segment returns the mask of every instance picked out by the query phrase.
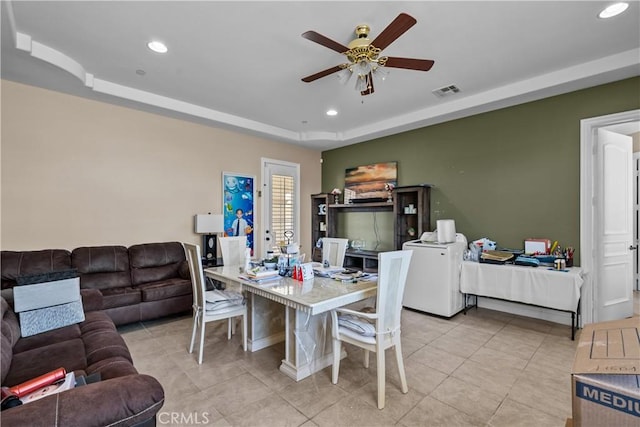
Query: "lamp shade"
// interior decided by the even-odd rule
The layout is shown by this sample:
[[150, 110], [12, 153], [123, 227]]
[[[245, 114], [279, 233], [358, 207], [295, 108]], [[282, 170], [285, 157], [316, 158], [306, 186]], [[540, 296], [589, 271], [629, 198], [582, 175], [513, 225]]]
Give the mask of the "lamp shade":
[[199, 214], [195, 216], [195, 232], [198, 234], [209, 234], [222, 232], [224, 231], [223, 222], [223, 215], [219, 214]]

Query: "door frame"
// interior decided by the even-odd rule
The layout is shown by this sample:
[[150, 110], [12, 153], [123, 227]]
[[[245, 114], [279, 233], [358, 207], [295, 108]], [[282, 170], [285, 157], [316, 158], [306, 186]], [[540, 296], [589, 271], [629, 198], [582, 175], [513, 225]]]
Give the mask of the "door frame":
[[640, 109], [580, 120], [580, 265], [582, 269], [584, 281], [582, 288], [581, 306], [582, 324], [597, 322], [597, 306], [594, 279], [597, 275], [595, 257], [597, 252], [595, 249], [601, 244], [595, 232], [595, 213], [601, 200], [596, 199], [595, 167], [597, 159], [596, 142], [597, 129], [633, 121], [640, 121]]
[[[268, 219], [266, 204], [267, 204], [267, 194], [263, 194], [267, 184], [268, 177], [266, 176], [267, 172], [267, 163], [290, 167], [295, 169], [295, 202], [294, 211], [296, 216], [295, 223], [295, 228], [297, 233], [301, 232], [300, 210], [301, 206], [300, 196], [301, 192], [300, 175], [300, 164], [276, 159], [261, 157], [261, 177], [262, 181], [259, 196], [261, 199], [261, 215], [263, 227], [262, 228], [262, 234], [260, 240], [260, 253], [264, 252], [265, 239], [264, 230], [266, 230]], [[293, 237], [299, 242], [301, 237], [298, 235]]]

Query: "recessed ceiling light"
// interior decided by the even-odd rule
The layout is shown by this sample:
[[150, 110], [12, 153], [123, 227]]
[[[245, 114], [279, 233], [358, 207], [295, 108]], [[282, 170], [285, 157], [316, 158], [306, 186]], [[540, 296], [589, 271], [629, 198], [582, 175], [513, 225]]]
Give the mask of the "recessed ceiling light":
[[326, 113], [327, 116], [336, 116], [338, 114], [337, 110], [333, 109], [329, 109]]
[[601, 18], [610, 18], [618, 15], [624, 12], [628, 8], [629, 4], [625, 2], [619, 2], [611, 5], [602, 10], [598, 16]]
[[148, 48], [155, 52], [160, 53], [166, 53], [168, 50], [167, 46], [163, 43], [159, 41], [152, 41], [147, 44]]

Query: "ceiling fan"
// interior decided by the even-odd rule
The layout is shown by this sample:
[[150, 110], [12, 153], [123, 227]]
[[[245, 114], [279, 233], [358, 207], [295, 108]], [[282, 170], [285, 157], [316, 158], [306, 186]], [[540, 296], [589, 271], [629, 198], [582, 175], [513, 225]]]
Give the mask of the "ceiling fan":
[[308, 83], [337, 72], [339, 80], [346, 83], [353, 74], [357, 75], [356, 88], [363, 96], [374, 93], [373, 76], [379, 76], [383, 81], [389, 71], [384, 68], [398, 68], [422, 71], [429, 71], [434, 64], [433, 60], [380, 56], [381, 51], [387, 47], [414, 25], [417, 23], [416, 19], [405, 13], [400, 13], [372, 42], [368, 37], [370, 29], [368, 25], [362, 24], [357, 26], [355, 30], [357, 37], [346, 46], [332, 40], [314, 31], [308, 31], [302, 34], [302, 37], [345, 55], [349, 62], [338, 65], [303, 78], [302, 81]]

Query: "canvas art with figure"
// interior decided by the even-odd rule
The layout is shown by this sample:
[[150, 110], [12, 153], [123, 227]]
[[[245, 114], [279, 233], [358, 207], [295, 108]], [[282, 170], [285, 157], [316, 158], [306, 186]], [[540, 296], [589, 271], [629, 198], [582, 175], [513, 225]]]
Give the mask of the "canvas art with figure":
[[233, 173], [223, 172], [223, 204], [225, 236], [247, 236], [247, 247], [251, 248], [252, 256], [254, 248], [254, 220], [253, 216], [254, 210], [254, 178]]

